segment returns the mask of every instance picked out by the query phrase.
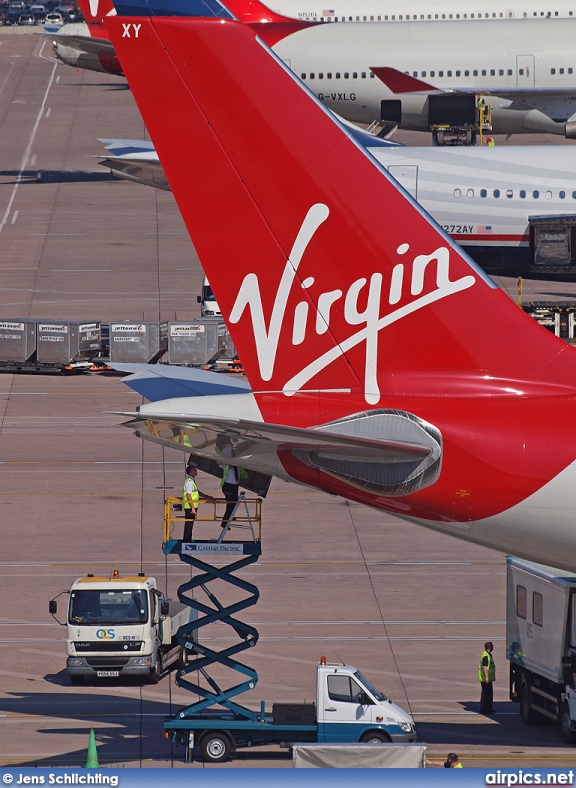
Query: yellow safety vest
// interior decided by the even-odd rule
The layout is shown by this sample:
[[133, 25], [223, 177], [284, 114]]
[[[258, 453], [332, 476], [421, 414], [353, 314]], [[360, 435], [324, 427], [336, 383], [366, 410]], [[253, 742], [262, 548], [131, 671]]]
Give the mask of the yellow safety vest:
[[[197, 508], [198, 503], [199, 499], [199, 495], [198, 488], [195, 481], [192, 477], [187, 476], [184, 483], [183, 492], [183, 508], [186, 509]], [[189, 494], [191, 498], [192, 504], [187, 500], [186, 484], [189, 479], [193, 482], [192, 492]], [[192, 503], [194, 506], [193, 508]]]
[[484, 657], [488, 657], [488, 675], [490, 683], [495, 681], [495, 664], [492, 656], [489, 652], [485, 651], [481, 655], [478, 673], [478, 679], [481, 683], [485, 681], [483, 668], [482, 664]]

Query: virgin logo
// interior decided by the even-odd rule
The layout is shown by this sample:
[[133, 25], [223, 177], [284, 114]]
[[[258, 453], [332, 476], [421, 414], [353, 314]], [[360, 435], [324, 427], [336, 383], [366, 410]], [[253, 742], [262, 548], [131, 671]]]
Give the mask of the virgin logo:
[[[94, 19], [98, 18], [99, 14], [99, 6], [100, 0], [89, 0], [90, 14]], [[115, 16], [116, 12], [115, 8], [112, 8], [104, 15], [109, 16]]]
[[[385, 290], [383, 273], [373, 273], [369, 280], [361, 277], [352, 282], [346, 291], [336, 289], [321, 293], [316, 300], [317, 305], [313, 331], [318, 335], [326, 333], [330, 327], [331, 306], [344, 298], [344, 320], [353, 330], [348, 337], [342, 337], [338, 343], [308, 364], [283, 385], [283, 394], [290, 396], [301, 390], [311, 379], [349, 350], [361, 343], [365, 345], [364, 394], [367, 404], [377, 404], [381, 398], [377, 382], [378, 344], [381, 330], [428, 305], [472, 286], [476, 280], [471, 274], [451, 282], [449, 275], [450, 260], [448, 247], [440, 247], [429, 254], [416, 255], [410, 264], [400, 262], [394, 266]], [[266, 326], [258, 276], [252, 272], [246, 275], [241, 285], [230, 316], [230, 323], [239, 323], [245, 309], [249, 307], [261, 379], [268, 381], [273, 375], [282, 327], [290, 325], [286, 318], [287, 305], [300, 263], [312, 238], [318, 229], [329, 218], [329, 208], [319, 202], [310, 208], [303, 222], [285, 266], [274, 300], [269, 325]], [[292, 344], [296, 346], [304, 343], [309, 333], [309, 319], [310, 301], [302, 300], [295, 307], [292, 318]], [[436, 267], [436, 288], [424, 294], [425, 271], [431, 263]], [[393, 308], [401, 300], [408, 285], [412, 299], [401, 307]], [[395, 251], [401, 257], [409, 251], [409, 244], [403, 243]], [[299, 284], [306, 290], [314, 284], [314, 277], [310, 276]], [[382, 315], [381, 310], [383, 302], [392, 310]], [[365, 308], [360, 310], [358, 304], [361, 295]]]

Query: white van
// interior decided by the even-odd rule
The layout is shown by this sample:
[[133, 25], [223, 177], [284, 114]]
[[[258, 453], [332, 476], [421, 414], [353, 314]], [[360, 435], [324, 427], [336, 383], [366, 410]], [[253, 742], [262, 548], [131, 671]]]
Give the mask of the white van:
[[221, 316], [221, 311], [206, 276], [204, 278], [201, 295], [197, 296], [197, 301], [201, 306], [201, 317], [210, 316]]

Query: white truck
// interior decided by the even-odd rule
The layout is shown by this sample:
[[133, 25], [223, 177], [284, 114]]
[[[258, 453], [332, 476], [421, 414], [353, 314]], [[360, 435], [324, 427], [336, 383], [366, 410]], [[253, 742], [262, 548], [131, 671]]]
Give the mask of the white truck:
[[201, 295], [197, 296], [197, 301], [201, 306], [201, 316], [204, 317], [215, 317], [213, 316], [221, 317], [221, 311], [210, 285], [207, 277], [204, 277]]
[[72, 684], [81, 684], [85, 677], [98, 678], [141, 677], [149, 683], [156, 684], [163, 673], [172, 665], [183, 666], [185, 657], [176, 636], [179, 627], [194, 620], [195, 612], [192, 608], [179, 602], [164, 599], [153, 578], [140, 573], [136, 576], [120, 577], [116, 569], [112, 577], [101, 577], [90, 574], [75, 581], [68, 592], [69, 600], [66, 623], [57, 620], [57, 598], [49, 602], [49, 611], [58, 622], [67, 627], [66, 640], [67, 672]]
[[526, 724], [530, 725], [550, 719], [560, 724], [563, 737], [569, 743], [576, 743], [576, 574], [511, 557], [507, 559], [507, 608], [506, 651], [510, 666], [510, 699], [519, 703], [520, 714]]
[[352, 665], [330, 664], [322, 657], [317, 667], [317, 685], [316, 704], [272, 704], [272, 714], [266, 713], [264, 701], [259, 712], [252, 712], [244, 708], [242, 712], [223, 711], [207, 708], [197, 713], [188, 714], [186, 708], [165, 722], [165, 731], [171, 733], [173, 740], [188, 748], [187, 760], [192, 760], [193, 749], [198, 748], [204, 761], [213, 762], [226, 762], [237, 746], [270, 743], [286, 745], [298, 742], [339, 743], [407, 743], [416, 741], [416, 730], [412, 717], [378, 690]]

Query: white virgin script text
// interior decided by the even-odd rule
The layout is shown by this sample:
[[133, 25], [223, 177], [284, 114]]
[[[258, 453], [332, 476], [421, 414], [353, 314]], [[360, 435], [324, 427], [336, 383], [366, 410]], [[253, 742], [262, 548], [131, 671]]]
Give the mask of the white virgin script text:
[[[283, 392], [289, 396], [300, 390], [316, 375], [349, 350], [364, 341], [366, 347], [364, 379], [364, 394], [367, 404], [377, 404], [380, 398], [377, 377], [379, 331], [427, 305], [470, 287], [476, 282], [475, 277], [470, 274], [452, 282], [449, 277], [449, 247], [440, 247], [430, 254], [415, 256], [411, 265], [410, 293], [415, 299], [381, 317], [383, 278], [382, 273], [373, 273], [369, 280], [360, 278], [352, 282], [345, 293], [339, 289], [321, 293], [317, 299], [315, 333], [320, 336], [329, 330], [331, 306], [344, 297], [344, 319], [348, 325], [361, 327], [347, 338], [339, 338], [337, 344], [310, 363], [283, 385]], [[300, 262], [312, 238], [322, 223], [328, 219], [330, 209], [319, 202], [310, 208], [303, 222], [285, 266], [276, 294], [268, 327], [266, 326], [258, 276], [253, 273], [245, 275], [230, 315], [230, 323], [238, 323], [247, 307], [250, 311], [260, 374], [263, 380], [268, 381], [273, 375], [281, 331], [285, 321], [287, 304]], [[306, 341], [310, 301], [302, 300], [295, 306], [292, 324], [292, 344], [296, 346]], [[405, 279], [405, 264], [397, 263], [392, 270], [387, 301], [391, 307], [401, 301]], [[436, 264], [436, 288], [423, 294], [426, 268], [431, 262]], [[359, 296], [367, 285], [366, 307], [360, 312], [358, 305]], [[306, 290], [314, 284], [314, 277], [310, 276], [301, 282], [301, 287]], [[409, 249], [409, 244], [401, 244], [396, 251], [402, 257]]]

